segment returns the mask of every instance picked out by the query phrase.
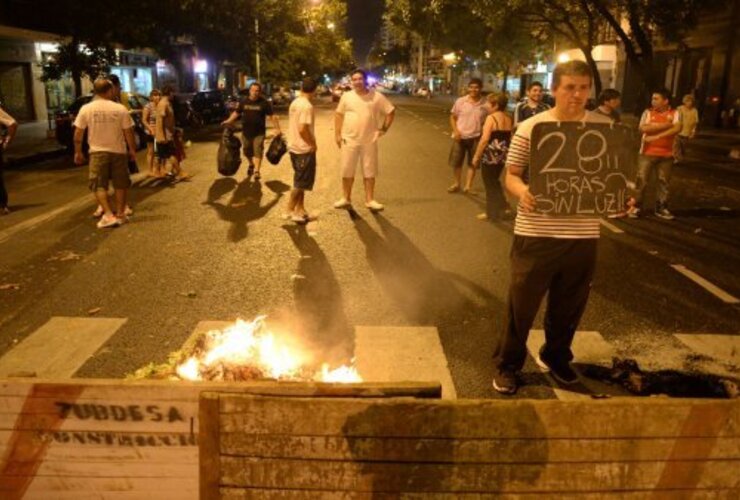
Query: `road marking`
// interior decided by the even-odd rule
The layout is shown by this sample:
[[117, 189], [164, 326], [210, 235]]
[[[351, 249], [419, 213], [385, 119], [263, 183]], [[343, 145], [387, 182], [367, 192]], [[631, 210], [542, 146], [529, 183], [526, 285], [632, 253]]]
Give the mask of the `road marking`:
[[53, 379], [60, 378], [69, 378], [128, 320], [124, 318], [94, 318], [52, 317], [49, 321], [0, 358], [0, 378], [19, 372], [35, 372], [37, 377]]
[[439, 382], [442, 386], [442, 399], [456, 399], [456, 392], [436, 327], [394, 327], [390, 326], [380, 327], [358, 326], [355, 329], [355, 360], [357, 369], [366, 382], [398, 382], [402, 381]]
[[65, 204], [60, 207], [32, 218], [26, 220], [12, 226], [0, 232], [0, 244], [16, 234], [20, 232], [32, 229], [41, 224], [54, 218], [67, 211], [79, 208], [85, 205], [92, 205], [93, 203], [90, 195], [86, 195]]
[[[93, 202], [91, 194], [86, 194], [63, 205], [55, 209], [26, 220], [0, 231], [0, 243], [2, 243], [19, 232], [25, 231], [33, 229], [39, 225], [55, 218], [61, 214], [70, 210], [80, 208], [86, 205], [93, 207]], [[132, 182], [136, 182], [143, 178], [146, 174], [136, 174], [131, 177]]]
[[624, 231], [616, 226], [610, 223], [603, 219], [600, 219], [600, 224], [613, 232], [613, 233], [620, 234], [624, 233]]
[[677, 339], [694, 351], [730, 363], [736, 367], [740, 366], [740, 337], [735, 335], [703, 334], [673, 334]]
[[682, 265], [672, 265], [670, 266], [717, 297], [724, 302], [730, 304], [736, 304], [740, 303], [740, 300], [722, 289], [718, 287], [699, 275]]
[[[597, 331], [577, 331], [573, 339], [572, 350], [575, 364], [609, 364], [616, 351]], [[580, 382], [571, 386], [571, 390], [565, 390], [548, 375], [549, 381], [557, 398], [561, 400], [571, 400], [588, 399], [593, 394], [601, 394], [624, 395], [625, 393], [617, 387], [608, 385], [582, 376]], [[544, 330], [531, 330], [527, 343], [527, 349], [533, 358], [537, 357], [540, 349], [545, 342], [545, 335]]]

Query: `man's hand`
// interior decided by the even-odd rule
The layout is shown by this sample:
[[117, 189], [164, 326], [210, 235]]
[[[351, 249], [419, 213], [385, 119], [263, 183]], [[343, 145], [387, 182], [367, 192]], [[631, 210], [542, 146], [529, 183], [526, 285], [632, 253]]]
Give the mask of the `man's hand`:
[[476, 166], [479, 166], [481, 160], [481, 156], [479, 155], [474, 155], [472, 160], [472, 164]]
[[82, 152], [75, 152], [74, 159], [75, 164], [79, 165], [83, 165], [85, 162], [85, 158]]
[[133, 151], [128, 151], [128, 153], [129, 161], [136, 162], [136, 153]]
[[520, 197], [520, 202], [525, 212], [534, 212], [536, 208], [536, 200], [534, 196], [530, 192], [528, 187], [522, 193]]
[[453, 130], [453, 137], [455, 141], [461, 141], [461, 135], [459, 131], [457, 130]]
[[649, 143], [654, 141], [658, 139], [659, 137], [656, 135], [646, 135], [644, 138], [644, 142]]
[[336, 137], [335, 135], [335, 141], [338, 147], [341, 149], [342, 145], [342, 140], [341, 135], [337, 135]]

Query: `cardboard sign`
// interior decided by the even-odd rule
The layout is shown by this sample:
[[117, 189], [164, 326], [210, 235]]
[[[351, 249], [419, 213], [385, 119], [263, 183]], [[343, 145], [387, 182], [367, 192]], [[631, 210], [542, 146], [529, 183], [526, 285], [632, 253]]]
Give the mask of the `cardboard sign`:
[[637, 148], [633, 131], [625, 125], [602, 123], [564, 122], [547, 122], [538, 124], [533, 128], [530, 145], [529, 187], [537, 202], [537, 212], [554, 216], [601, 216], [618, 212], [624, 209], [628, 196], [628, 181], [636, 164]]

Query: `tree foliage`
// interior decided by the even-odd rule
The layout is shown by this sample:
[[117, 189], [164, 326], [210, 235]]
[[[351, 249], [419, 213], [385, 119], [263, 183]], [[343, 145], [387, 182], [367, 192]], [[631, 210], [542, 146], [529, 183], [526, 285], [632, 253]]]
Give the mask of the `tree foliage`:
[[[74, 0], [57, 0], [50, 2], [27, 0], [0, 0], [8, 24], [58, 34], [65, 39], [60, 51], [44, 68], [44, 79], [60, 78], [69, 71], [72, 75], [78, 95], [81, 88], [80, 80], [82, 76], [94, 77], [116, 61], [110, 58], [116, 46], [152, 48], [163, 58], [178, 66], [181, 47], [189, 45], [197, 47], [198, 56], [211, 60], [217, 68], [227, 60], [246, 70], [254, 72], [254, 57], [259, 43], [265, 77], [270, 80], [293, 81], [299, 78], [302, 71], [314, 75], [348, 69], [351, 63], [351, 43], [345, 36], [346, 6], [342, 0], [323, 0], [318, 4], [302, 0], [146, 0], [97, 0], [93, 3]], [[255, 33], [255, 18], [260, 22], [260, 36]]]

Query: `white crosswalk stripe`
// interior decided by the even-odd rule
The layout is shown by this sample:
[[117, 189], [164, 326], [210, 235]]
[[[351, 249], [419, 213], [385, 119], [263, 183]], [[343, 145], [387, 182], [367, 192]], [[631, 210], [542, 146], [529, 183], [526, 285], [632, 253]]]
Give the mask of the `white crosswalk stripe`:
[[[442, 398], [457, 399], [457, 393], [437, 329], [432, 327], [388, 326], [356, 326], [354, 341], [354, 358], [356, 367], [366, 382], [439, 382], [443, 389]], [[126, 318], [97, 318], [52, 317], [49, 321], [0, 358], [0, 377], [34, 373], [39, 378], [56, 379], [72, 377], [126, 322]], [[734, 370], [740, 365], [740, 336], [697, 333], [699, 334], [674, 334], [675, 338], [690, 352], [708, 356], [707, 364], [701, 368], [719, 374]], [[597, 331], [577, 331], [572, 345], [575, 367], [586, 365], [610, 366], [617, 350]], [[585, 377], [572, 386], [562, 386], [547, 376], [555, 396], [563, 401], [588, 398], [595, 394], [629, 395], [617, 385], [610, 385]], [[184, 346], [202, 333], [214, 330], [223, 330], [234, 323], [229, 321], [202, 321], [197, 324]], [[544, 330], [531, 330], [527, 345], [528, 352], [534, 360], [544, 342]], [[687, 354], [677, 345], [676, 349], [683, 357]]]
[[[574, 362], [588, 364], [608, 364], [616, 352], [613, 348], [597, 331], [577, 331], [574, 337], [572, 347]], [[623, 395], [624, 393], [616, 387], [607, 385], [584, 377], [577, 383], [567, 389], [557, 384], [549, 375], [548, 379], [553, 387], [554, 394], [561, 400], [574, 400], [588, 398], [593, 394], [600, 394]], [[544, 330], [531, 330], [527, 343], [527, 348], [533, 359], [537, 358], [540, 348], [545, 344], [545, 335]]]
[[388, 382], [399, 381], [440, 382], [442, 386], [442, 398], [447, 399], [456, 399], [456, 392], [437, 330], [433, 327], [378, 327], [358, 326], [355, 330], [355, 359], [357, 368], [362, 377], [367, 381]]
[[52, 317], [48, 322], [25, 339], [0, 359], [0, 377], [23, 373], [29, 374], [34, 373], [36, 377], [53, 379], [62, 378], [70, 378], [106, 341], [111, 338], [127, 320], [120, 318], [98, 318]]

